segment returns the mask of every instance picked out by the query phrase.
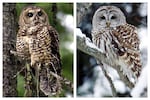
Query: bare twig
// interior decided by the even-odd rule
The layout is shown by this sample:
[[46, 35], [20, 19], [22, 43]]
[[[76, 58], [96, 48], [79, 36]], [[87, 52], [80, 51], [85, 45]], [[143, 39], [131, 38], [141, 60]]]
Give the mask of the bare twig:
[[103, 71], [105, 76], [109, 82], [111, 87], [113, 97], [116, 97], [117, 95], [116, 89], [111, 78], [108, 74], [104, 67], [105, 66], [100, 67], [102, 68], [102, 72]]
[[61, 81], [61, 83], [67, 85], [65, 86], [69, 86], [69, 88], [73, 89], [73, 85], [72, 82], [65, 78], [58, 75], [51, 71], [50, 70], [50, 74]]
[[24, 67], [22, 67], [21, 70], [18, 71], [16, 75], [13, 76], [13, 78], [15, 78], [22, 72], [24, 72], [22, 71], [26, 68]]
[[25, 97], [29, 97], [33, 96], [33, 86], [32, 88], [33, 81], [33, 77], [31, 73], [31, 68], [29, 63], [27, 61], [26, 66], [26, 70], [25, 83], [25, 90], [24, 95]]
[[16, 51], [10, 50], [10, 53], [16, 56], [18, 55]]

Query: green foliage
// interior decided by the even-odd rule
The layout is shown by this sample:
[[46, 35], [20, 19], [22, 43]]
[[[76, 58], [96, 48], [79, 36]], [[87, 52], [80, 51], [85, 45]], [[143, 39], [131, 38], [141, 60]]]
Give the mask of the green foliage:
[[65, 13], [65, 14], [69, 14], [73, 15], [73, 3], [58, 3], [57, 7], [58, 5], [58, 10]]
[[18, 96], [19, 97], [23, 96], [25, 91], [24, 90], [24, 86], [25, 80], [24, 82], [24, 77], [20, 75], [18, 75], [17, 78], [17, 84], [18, 82], [17, 86]]
[[[16, 4], [17, 16], [17, 21], [19, 18], [19, 16], [23, 8], [27, 6], [32, 4], [33, 5], [39, 6], [40, 7], [44, 9], [48, 15], [49, 17], [50, 24], [57, 30], [59, 34], [60, 44], [60, 51], [62, 63], [62, 75], [68, 79], [72, 81], [73, 81], [73, 50], [70, 50], [68, 46], [73, 42], [73, 33], [68, 32], [66, 27], [65, 27], [61, 25], [61, 21], [57, 19], [56, 18], [57, 23], [55, 24], [54, 25], [53, 17], [54, 15], [52, 11], [52, 3], [18, 3]], [[57, 7], [57, 13], [60, 12], [61, 12], [66, 15], [68, 14], [73, 15], [73, 4], [71, 3], [56, 3]], [[18, 89], [18, 96], [23, 96], [24, 91], [23, 87], [24, 89], [24, 80], [22, 76], [18, 76], [18, 83], [17, 87], [18, 85], [17, 91]], [[65, 45], [70, 44], [67, 46]]]

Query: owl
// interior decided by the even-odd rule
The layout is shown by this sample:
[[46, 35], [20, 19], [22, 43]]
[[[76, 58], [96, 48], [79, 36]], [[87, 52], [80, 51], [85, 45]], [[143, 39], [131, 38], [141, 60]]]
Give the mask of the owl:
[[42, 92], [46, 95], [55, 95], [60, 89], [60, 84], [57, 84], [58, 82], [57, 78], [51, 75], [50, 72], [50, 71], [60, 76], [61, 74], [61, 61], [59, 51], [59, 43], [58, 34], [56, 30], [49, 24], [48, 16], [45, 11], [41, 8], [36, 6], [29, 6], [25, 8], [24, 8], [20, 15], [19, 20], [19, 29], [17, 35], [16, 45], [16, 49], [18, 56], [27, 61], [29, 61], [30, 65], [34, 70], [35, 68], [36, 73], [38, 73], [38, 76], [36, 76], [39, 80], [39, 86], [38, 86]]
[[141, 72], [142, 65], [141, 64], [139, 47], [139, 43], [140, 43], [137, 32], [137, 28], [134, 26], [127, 23], [126, 20], [125, 16], [122, 11], [118, 8], [114, 6], [101, 6], [95, 13], [93, 17], [92, 24], [92, 39], [94, 44], [99, 48], [106, 54], [106, 58], [108, 59], [110, 63], [112, 63], [120, 65], [120, 71], [122, 71], [125, 76], [131, 81], [134, 79], [134, 82], [135, 84]]

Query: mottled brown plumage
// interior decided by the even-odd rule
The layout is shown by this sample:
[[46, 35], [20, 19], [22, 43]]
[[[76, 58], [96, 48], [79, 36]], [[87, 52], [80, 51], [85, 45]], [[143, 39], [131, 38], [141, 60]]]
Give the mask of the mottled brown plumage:
[[57, 78], [51, 75], [50, 72], [51, 71], [60, 76], [61, 74], [61, 63], [59, 51], [59, 43], [58, 34], [56, 30], [51, 26], [50, 27], [48, 17], [44, 10], [39, 7], [35, 6], [31, 6], [24, 8], [20, 15], [19, 22], [19, 30], [17, 36], [16, 47], [18, 56], [26, 60], [29, 60], [32, 67], [35, 69], [39, 76], [36, 77], [39, 78], [40, 90], [46, 95], [54, 95], [58, 92], [60, 91], [60, 85]]

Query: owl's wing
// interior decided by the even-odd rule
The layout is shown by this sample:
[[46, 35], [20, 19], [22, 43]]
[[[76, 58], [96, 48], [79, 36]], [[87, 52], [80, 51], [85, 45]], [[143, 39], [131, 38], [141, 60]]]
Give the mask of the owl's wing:
[[56, 62], [54, 64], [56, 65], [53, 65], [58, 67], [58, 69], [56, 69], [58, 74], [60, 75], [61, 71], [61, 62], [59, 50], [59, 40], [58, 36], [59, 38], [58, 33], [52, 26], [49, 26], [48, 30], [49, 28], [49, 34], [51, 39], [51, 43], [50, 48], [51, 48], [51, 52], [54, 56], [55, 57], [58, 59], [54, 61]]
[[139, 39], [137, 34], [137, 30], [136, 27], [133, 26], [129, 24], [127, 24], [119, 26], [116, 28], [117, 29], [113, 31], [114, 36], [115, 36], [120, 43], [122, 45], [127, 48], [131, 50], [135, 50], [136, 51], [137, 50], [138, 52], [139, 48]]
[[25, 29], [24, 28], [20, 28], [18, 31], [17, 35], [16, 46], [17, 55], [22, 58], [27, 58], [28, 60], [30, 55], [29, 52], [29, 48], [28, 44], [29, 46], [28, 42], [28, 38], [26, 34], [27, 34]]
[[51, 72], [52, 72], [57, 75], [60, 76], [61, 76], [61, 61], [59, 51], [59, 40], [57, 31], [52, 27], [50, 26], [48, 26], [48, 29], [50, 41], [50, 47], [49, 47], [51, 51], [50, 52], [51, 57], [50, 61], [50, 65], [48, 66], [42, 66], [42, 68], [40, 70], [40, 88], [42, 92], [46, 95], [52, 96], [50, 95], [57, 95], [55, 94], [60, 93], [61, 89], [61, 86], [59, 81], [57, 77], [52, 75], [51, 76]]
[[140, 53], [139, 48], [139, 39], [137, 34], [137, 30], [136, 27], [133, 26], [128, 24], [123, 25], [119, 26], [111, 33], [114, 35], [115, 39], [114, 39], [112, 44], [113, 44], [118, 48], [117, 53], [119, 57], [125, 61], [125, 63], [127, 63], [130, 68], [135, 74], [136, 78], [137, 77], [140, 75], [141, 69]]

